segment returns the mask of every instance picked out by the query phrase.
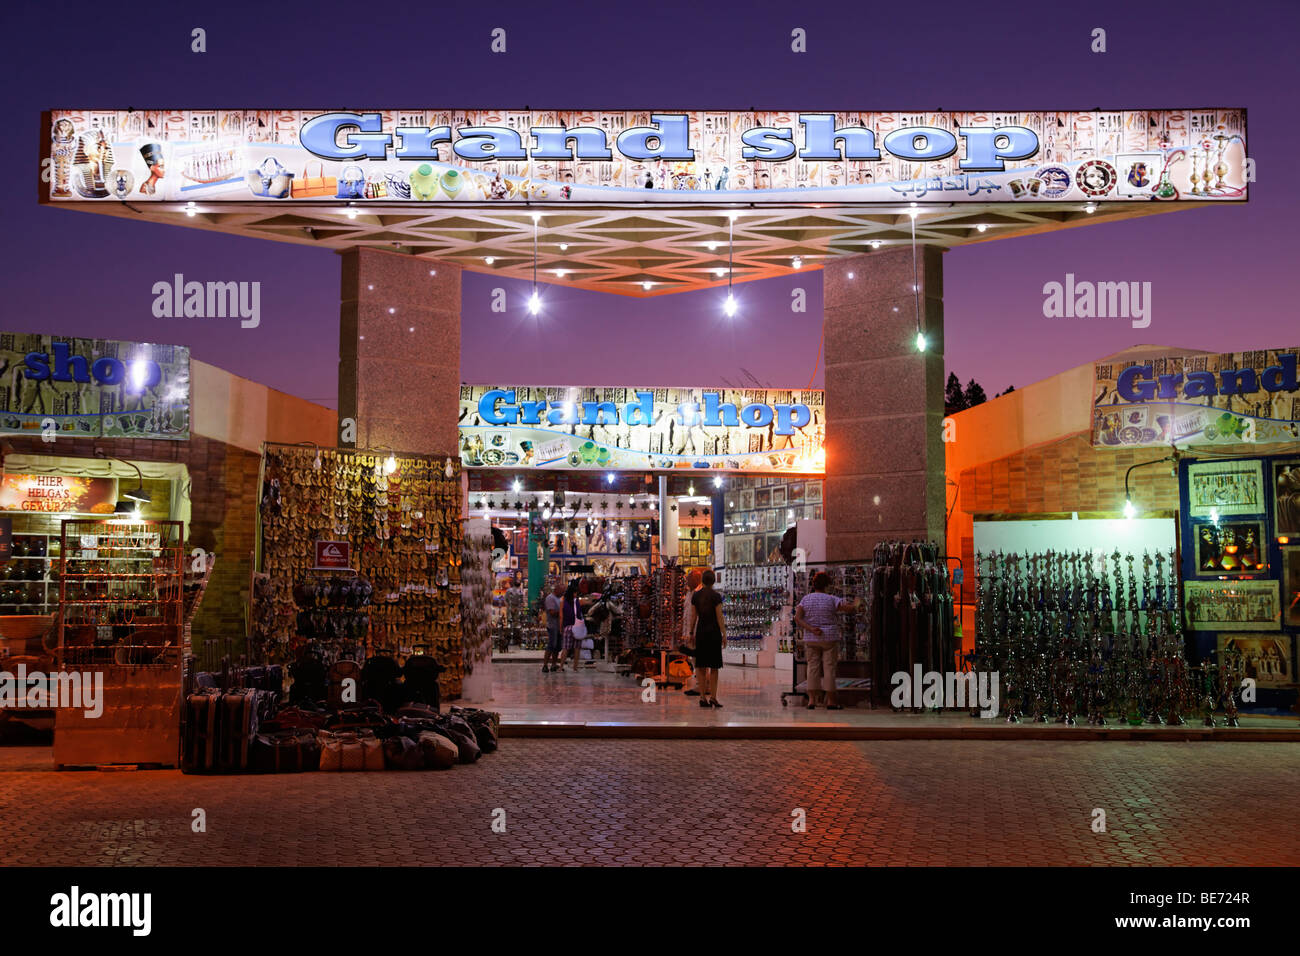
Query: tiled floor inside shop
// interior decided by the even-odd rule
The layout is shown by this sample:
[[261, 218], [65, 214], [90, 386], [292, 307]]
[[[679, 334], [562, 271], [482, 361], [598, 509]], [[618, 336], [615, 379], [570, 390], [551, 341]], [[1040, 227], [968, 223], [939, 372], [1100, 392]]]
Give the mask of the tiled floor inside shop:
[[[500, 712], [510, 734], [565, 734], [616, 736], [620, 731], [651, 736], [692, 736], [711, 728], [725, 736], [761, 735], [765, 729], [781, 736], [805, 732], [811, 736], [962, 737], [993, 735], [1035, 736], [1064, 734], [1079, 737], [1096, 735], [1099, 731], [1082, 720], [1073, 727], [1054, 724], [1007, 724], [1004, 720], [973, 718], [964, 713], [896, 713], [889, 707], [847, 706], [841, 711], [807, 710], [804, 697], [792, 697], [784, 707], [780, 696], [791, 689], [791, 672], [767, 668], [733, 666], [722, 668], [718, 696], [722, 709], [701, 709], [698, 698], [670, 688], [657, 688], [652, 701], [644, 699], [643, 689], [635, 679], [596, 668], [542, 674], [539, 661], [514, 655], [509, 660], [493, 662], [493, 700], [479, 704]], [[1266, 731], [1300, 740], [1300, 718], [1242, 716], [1239, 728], [1202, 729], [1200, 716], [1188, 717], [1185, 727], [1129, 727], [1112, 720], [1104, 732], [1107, 736], [1139, 734], [1242, 736]]]

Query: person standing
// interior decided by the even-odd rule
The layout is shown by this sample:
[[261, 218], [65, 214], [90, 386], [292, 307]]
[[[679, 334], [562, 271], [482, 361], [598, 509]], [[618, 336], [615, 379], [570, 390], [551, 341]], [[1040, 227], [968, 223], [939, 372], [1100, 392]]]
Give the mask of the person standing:
[[547, 625], [547, 641], [544, 655], [543, 672], [558, 671], [557, 658], [561, 651], [561, 646], [563, 595], [563, 583], [557, 580], [551, 593], [547, 594], [544, 603]]
[[808, 709], [814, 709], [822, 697], [824, 684], [827, 710], [843, 709], [838, 702], [836, 677], [839, 649], [839, 626], [837, 615], [856, 609], [855, 605], [827, 592], [831, 577], [825, 572], [817, 572], [813, 579], [813, 590], [801, 600], [795, 611], [796, 625], [802, 629], [807, 665]]
[[[677, 650], [689, 657], [694, 657], [693, 637], [695, 629], [696, 617], [692, 601], [694, 594], [702, 585], [702, 574], [700, 568], [692, 568], [687, 575], [687, 592], [683, 606], [681, 643]], [[694, 673], [684, 686], [684, 695], [689, 696], [700, 696], [697, 668]]]
[[579, 599], [579, 586], [576, 580], [569, 584], [563, 595], [562, 615], [561, 619], [562, 641], [558, 662], [558, 669], [562, 671], [571, 651], [573, 655], [573, 669], [578, 671], [579, 663], [579, 657], [573, 630], [573, 625], [581, 613]]
[[713, 569], [705, 569], [702, 574], [701, 587], [692, 594], [691, 601], [695, 617], [694, 634], [695, 658], [701, 707], [722, 708], [716, 697], [719, 672], [723, 664], [722, 653], [726, 643], [725, 624], [721, 606], [722, 598], [713, 588], [716, 578]]

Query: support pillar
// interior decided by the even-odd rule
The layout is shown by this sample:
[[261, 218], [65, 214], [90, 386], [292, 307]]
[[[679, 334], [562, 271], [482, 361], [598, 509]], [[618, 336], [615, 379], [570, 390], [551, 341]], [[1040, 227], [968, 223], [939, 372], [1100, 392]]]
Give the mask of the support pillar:
[[340, 315], [339, 420], [356, 420], [356, 448], [385, 446], [400, 452], [458, 457], [458, 410], [460, 379], [461, 268], [454, 264], [354, 246], [343, 252]]
[[942, 423], [944, 415], [944, 378], [941, 250], [923, 246], [916, 251], [916, 282], [920, 289], [920, 321], [928, 341], [926, 352], [917, 352], [912, 250], [910, 246], [828, 261], [824, 269], [824, 304], [827, 462], [824, 495], [828, 561], [870, 560], [875, 543], [889, 538], [935, 540], [943, 547], [946, 499]]

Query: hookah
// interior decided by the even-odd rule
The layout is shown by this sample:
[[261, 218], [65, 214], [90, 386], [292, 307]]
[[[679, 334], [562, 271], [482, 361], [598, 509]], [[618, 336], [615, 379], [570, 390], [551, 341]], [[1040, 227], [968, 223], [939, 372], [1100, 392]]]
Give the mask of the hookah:
[[1161, 150], [1165, 154], [1165, 158], [1158, 183], [1152, 192], [1155, 199], [1160, 200], [1170, 200], [1178, 198], [1179, 192], [1170, 179], [1169, 171], [1173, 164], [1180, 160], [1186, 158], [1186, 151], [1182, 149], [1170, 153], [1169, 148], [1172, 142], [1167, 131], [1162, 133], [1159, 142]]

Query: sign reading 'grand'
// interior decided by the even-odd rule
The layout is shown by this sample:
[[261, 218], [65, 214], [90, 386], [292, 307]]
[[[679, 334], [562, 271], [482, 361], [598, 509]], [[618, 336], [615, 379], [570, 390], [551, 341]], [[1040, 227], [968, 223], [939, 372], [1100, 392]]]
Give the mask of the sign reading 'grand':
[[1100, 363], [1095, 366], [1093, 444], [1099, 446], [1167, 446], [1174, 444], [1292, 443], [1300, 439], [1300, 349], [1274, 349], [1232, 353], [1176, 353], [1155, 355], [1121, 363]]
[[824, 392], [814, 390], [500, 386], [466, 385], [461, 390], [459, 425], [461, 459], [466, 466], [522, 469], [621, 470], [668, 470], [685, 469], [820, 474], [824, 469]]
[[365, 110], [60, 110], [49, 113], [48, 154], [41, 170], [50, 200], [191, 201], [198, 203], [255, 200], [357, 205], [400, 202], [574, 202], [593, 203], [734, 201], [784, 203], [819, 201], [847, 203], [1242, 200], [1252, 175], [1245, 142], [1244, 109], [914, 112]]

